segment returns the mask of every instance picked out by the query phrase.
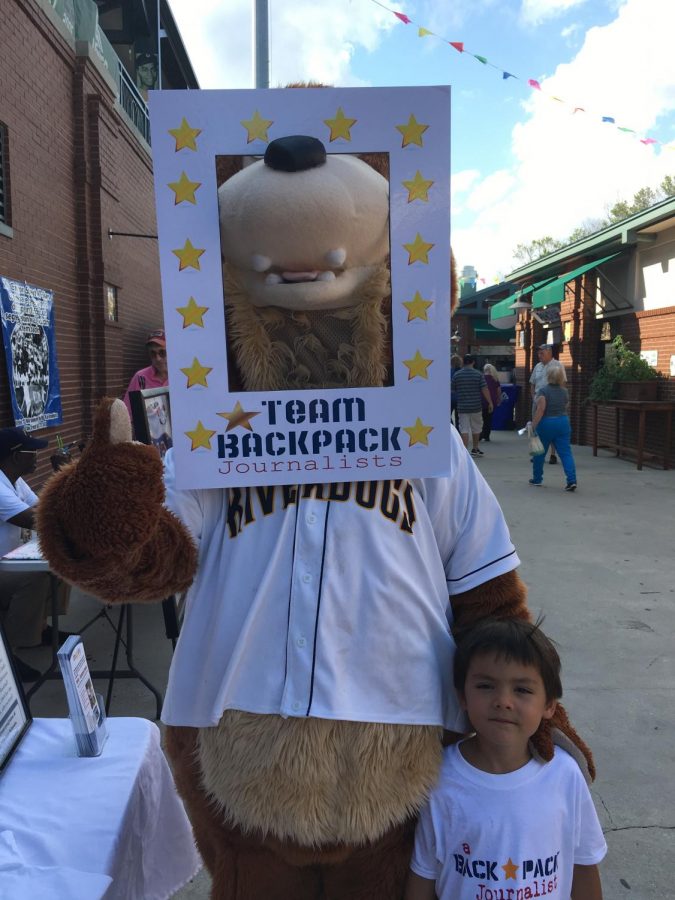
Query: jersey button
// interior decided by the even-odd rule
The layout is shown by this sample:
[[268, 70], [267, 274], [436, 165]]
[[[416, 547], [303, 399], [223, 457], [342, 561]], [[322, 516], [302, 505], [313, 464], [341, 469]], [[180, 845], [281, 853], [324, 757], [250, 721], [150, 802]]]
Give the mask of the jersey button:
[[294, 711], [298, 711], [299, 710], [301, 706], [300, 702], [297, 701], [292, 704], [292, 708]]
[[305, 647], [306, 643], [306, 639], [303, 637], [299, 637], [296, 642], [298, 647], [302, 648]]
[[315, 524], [317, 520], [317, 516], [313, 514], [309, 514], [306, 519], [306, 522], [311, 525]]
[[305, 583], [309, 583], [311, 580], [311, 576], [309, 573], [305, 573], [302, 577], [302, 581]]

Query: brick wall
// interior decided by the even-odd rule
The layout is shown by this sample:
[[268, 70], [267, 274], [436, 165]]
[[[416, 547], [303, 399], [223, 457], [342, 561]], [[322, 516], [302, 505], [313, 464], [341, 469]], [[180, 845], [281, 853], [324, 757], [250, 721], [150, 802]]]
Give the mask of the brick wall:
[[[9, 0], [3, 5], [0, 65], [0, 120], [8, 126], [11, 175], [12, 237], [0, 233], [0, 274], [54, 291], [57, 351], [62, 392], [63, 426], [41, 433], [52, 440], [57, 431], [67, 443], [89, 433], [93, 408], [103, 394], [121, 395], [135, 369], [147, 364], [144, 341], [148, 331], [162, 325], [157, 241], [137, 238], [108, 238], [108, 230], [156, 234], [150, 151], [116, 106], [113, 90], [89, 58], [78, 57], [35, 0]], [[12, 424], [8, 378], [4, 359], [0, 361], [0, 427]], [[104, 281], [118, 287], [119, 324], [105, 322]], [[38, 483], [48, 471], [44, 460], [38, 472]]]

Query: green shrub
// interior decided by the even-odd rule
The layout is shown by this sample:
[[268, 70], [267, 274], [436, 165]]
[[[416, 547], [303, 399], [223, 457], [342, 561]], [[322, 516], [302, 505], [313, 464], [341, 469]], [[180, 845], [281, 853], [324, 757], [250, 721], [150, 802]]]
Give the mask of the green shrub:
[[620, 334], [612, 342], [607, 350], [605, 360], [591, 382], [589, 389], [589, 400], [602, 402], [616, 398], [618, 382], [628, 382], [654, 380], [659, 377], [659, 373], [638, 354], [631, 350]]

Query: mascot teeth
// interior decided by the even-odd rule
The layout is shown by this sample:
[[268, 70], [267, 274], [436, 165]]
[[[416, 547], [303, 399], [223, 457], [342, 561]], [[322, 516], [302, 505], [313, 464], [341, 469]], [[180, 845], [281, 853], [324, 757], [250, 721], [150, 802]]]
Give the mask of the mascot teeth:
[[341, 267], [345, 263], [347, 254], [345, 248], [337, 248], [330, 251], [326, 254], [325, 258], [330, 267]]
[[275, 285], [283, 283], [283, 279], [280, 275], [273, 273], [269, 273], [265, 279], [265, 285]]
[[272, 267], [272, 262], [270, 258], [260, 254], [253, 254], [251, 258], [251, 267], [255, 272], [262, 273], [267, 271]]
[[334, 272], [329, 270], [323, 272], [318, 276], [317, 280], [325, 282], [336, 280], [336, 276]]

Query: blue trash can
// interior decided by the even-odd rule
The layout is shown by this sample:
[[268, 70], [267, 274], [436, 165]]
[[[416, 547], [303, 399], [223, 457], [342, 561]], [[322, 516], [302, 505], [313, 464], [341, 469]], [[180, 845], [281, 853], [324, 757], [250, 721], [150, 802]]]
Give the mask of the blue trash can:
[[510, 430], [514, 428], [514, 412], [517, 400], [521, 389], [519, 385], [507, 384], [500, 385], [502, 392], [506, 397], [494, 410], [492, 418], [492, 429], [497, 430]]

